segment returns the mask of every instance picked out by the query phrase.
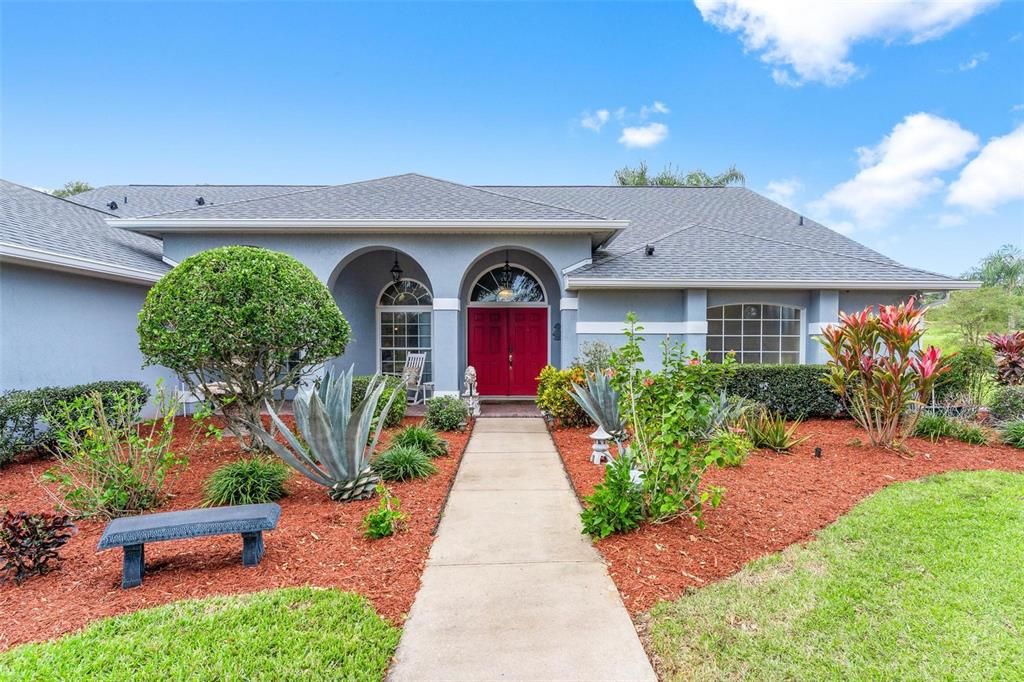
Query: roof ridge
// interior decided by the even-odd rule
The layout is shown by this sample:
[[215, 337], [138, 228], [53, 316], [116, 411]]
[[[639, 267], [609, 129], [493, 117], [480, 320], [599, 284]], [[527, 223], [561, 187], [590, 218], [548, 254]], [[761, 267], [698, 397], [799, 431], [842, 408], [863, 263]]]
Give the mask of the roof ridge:
[[[512, 196], [488, 189], [483, 186], [469, 185], [459, 185], [459, 183], [449, 183], [459, 186], [465, 187], [503, 198], [548, 208], [555, 208], [593, 219], [606, 220], [610, 220], [606, 217], [588, 213], [571, 208], [555, 204], [528, 199], [521, 197]], [[439, 180], [442, 182], [449, 182], [451, 181]], [[437, 180], [437, 178], [429, 178]]]
[[105, 215], [117, 217], [116, 214], [77, 202], [65, 197], [60, 197], [38, 189], [8, 180], [0, 178], [2, 181], [26, 190], [57, 200], [62, 201], [76, 207], [94, 211]]
[[[706, 229], [753, 238], [816, 252], [825, 253], [843, 258], [849, 258], [878, 265], [899, 268], [933, 276], [954, 280], [959, 279], [947, 275], [905, 265], [895, 261], [881, 261], [855, 255], [841, 253], [824, 248], [795, 243], [762, 235], [754, 234], [730, 228], [701, 225]], [[825, 229], [831, 228], [821, 226]]]
[[478, 188], [493, 188], [497, 187], [520, 188], [590, 188], [613, 189], [748, 189], [744, 187], [717, 185], [628, 185], [606, 184], [512, 184], [510, 185], [472, 185]]

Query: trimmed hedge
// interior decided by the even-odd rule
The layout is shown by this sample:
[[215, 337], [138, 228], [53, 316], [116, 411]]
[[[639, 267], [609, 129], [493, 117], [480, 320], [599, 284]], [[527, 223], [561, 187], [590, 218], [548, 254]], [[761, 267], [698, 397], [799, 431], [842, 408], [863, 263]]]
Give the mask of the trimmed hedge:
[[[384, 427], [395, 427], [401, 424], [406, 412], [407, 401], [404, 395], [399, 395], [394, 401], [384, 423]], [[353, 376], [352, 387], [352, 407], [354, 408], [363, 398], [370, 381], [374, 375]], [[400, 377], [388, 375], [386, 379], [388, 388], [383, 392], [376, 408], [374, 416], [379, 416], [391, 395], [388, 389], [395, 390], [401, 387], [403, 381]]]
[[19, 452], [51, 446], [53, 441], [48, 432], [45, 419], [47, 412], [53, 409], [61, 402], [68, 402], [97, 391], [104, 397], [104, 404], [109, 408], [114, 394], [129, 391], [139, 396], [139, 403], [144, 404], [150, 399], [151, 389], [140, 381], [119, 381], [102, 381], [66, 387], [45, 387], [27, 390], [12, 390], [0, 395], [0, 459], [0, 466], [11, 460]]
[[736, 373], [727, 380], [726, 393], [760, 402], [771, 410], [784, 415], [787, 419], [830, 418], [842, 416], [845, 411], [841, 402], [831, 388], [821, 380], [825, 373], [824, 365], [767, 365], [741, 364], [736, 366]]

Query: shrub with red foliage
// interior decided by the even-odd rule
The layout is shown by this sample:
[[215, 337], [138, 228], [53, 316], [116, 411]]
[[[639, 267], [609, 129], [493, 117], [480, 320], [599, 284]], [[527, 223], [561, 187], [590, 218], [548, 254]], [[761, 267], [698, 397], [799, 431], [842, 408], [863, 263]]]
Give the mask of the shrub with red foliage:
[[12, 574], [16, 583], [20, 584], [32, 576], [48, 573], [59, 560], [59, 550], [71, 537], [75, 528], [69, 516], [46, 513], [30, 514], [24, 511], [13, 513], [9, 510], [4, 513], [0, 526], [0, 561], [4, 561], [0, 568], [0, 572], [9, 578]]
[[1024, 385], [1024, 330], [1019, 330], [1004, 334], [988, 334], [987, 339], [992, 346], [995, 353], [995, 362], [997, 374], [997, 381], [1002, 384], [1011, 386]]

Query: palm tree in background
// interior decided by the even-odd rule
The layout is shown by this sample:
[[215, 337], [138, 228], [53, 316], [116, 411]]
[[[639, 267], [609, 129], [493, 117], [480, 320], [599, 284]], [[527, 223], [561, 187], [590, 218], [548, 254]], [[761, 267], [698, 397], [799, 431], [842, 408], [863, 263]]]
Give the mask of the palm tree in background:
[[677, 168], [668, 165], [656, 175], [651, 175], [645, 162], [641, 162], [637, 167], [626, 166], [614, 172], [616, 181], [620, 186], [681, 186], [704, 187], [722, 187], [737, 184], [741, 185], [745, 184], [745, 174], [734, 166], [717, 175], [711, 175], [699, 169], [684, 173]]

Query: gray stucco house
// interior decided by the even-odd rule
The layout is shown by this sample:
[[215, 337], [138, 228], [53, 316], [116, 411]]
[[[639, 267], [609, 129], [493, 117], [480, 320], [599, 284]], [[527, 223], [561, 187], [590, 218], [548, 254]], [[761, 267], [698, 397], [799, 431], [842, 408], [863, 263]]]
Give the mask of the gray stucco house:
[[334, 186], [107, 185], [64, 201], [5, 181], [0, 186], [0, 389], [21, 388], [108, 378], [156, 379], [158, 367], [142, 372], [135, 331], [136, 316], [149, 285], [187, 256], [226, 243], [254, 245], [289, 253], [307, 265], [329, 287], [352, 326], [354, 339], [341, 362], [355, 364], [359, 373], [400, 371], [406, 352], [427, 352], [428, 372], [437, 394], [458, 392], [467, 363], [479, 371], [481, 394], [497, 397], [533, 395], [535, 373], [546, 363], [565, 367], [577, 356], [581, 342], [599, 340], [618, 345], [626, 313], [634, 310], [645, 326], [650, 360], [658, 359], [657, 345], [665, 335], [716, 357], [734, 349], [741, 362], [810, 363], [825, 361], [813, 337], [841, 311], [897, 301], [917, 292], [970, 288], [975, 284], [903, 265], [745, 188], [574, 186], [469, 186], [412, 174]]

